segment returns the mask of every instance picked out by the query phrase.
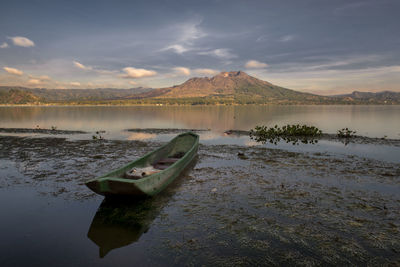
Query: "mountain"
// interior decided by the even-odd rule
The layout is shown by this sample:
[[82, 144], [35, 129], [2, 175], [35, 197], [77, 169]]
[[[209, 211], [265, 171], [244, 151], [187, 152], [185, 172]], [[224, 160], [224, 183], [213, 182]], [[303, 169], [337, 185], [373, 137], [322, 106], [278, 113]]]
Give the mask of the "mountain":
[[166, 98], [204, 98], [211, 97], [230, 98], [237, 102], [263, 102], [278, 103], [289, 102], [293, 103], [298, 102], [306, 102], [331, 101], [328, 97], [320, 96], [296, 91], [277, 86], [265, 81], [263, 81], [249, 75], [242, 71], [233, 71], [231, 72], [222, 72], [215, 76], [210, 78], [206, 77], [200, 78], [192, 78], [180, 85], [166, 88], [155, 89], [149, 92], [132, 96], [134, 98], [145, 98], [149, 97]]
[[16, 89], [12, 89], [8, 90], [0, 90], [0, 104], [23, 104], [32, 103], [40, 101], [39, 97], [30, 92], [25, 91]]
[[54, 103], [63, 104], [183, 104], [300, 104], [400, 104], [400, 93], [386, 91], [378, 93], [359, 92], [355, 91], [351, 94], [331, 96], [322, 96], [300, 92], [278, 86], [251, 76], [242, 71], [233, 71], [231, 72], [222, 72], [213, 77], [192, 78], [181, 84], [175, 86], [155, 89], [147, 88], [117, 89], [106, 88], [94, 89], [33, 89], [21, 87], [12, 87], [0, 86], [0, 104]]
[[52, 102], [75, 101], [90, 101], [111, 100], [122, 99], [128, 96], [145, 92], [153, 89], [149, 88], [138, 87], [140, 88], [125, 89], [101, 88], [95, 89], [52, 89], [34, 88], [16, 87], [0, 86], [0, 103], [9, 103], [20, 104], [19, 102], [17, 103], [10, 98], [10, 97], [6, 95], [11, 93], [15, 95], [17, 91], [19, 96], [26, 95], [25, 99], [28, 100], [29, 99], [31, 103], [40, 101], [43, 102]]
[[400, 92], [384, 91], [375, 93], [371, 92], [364, 92], [354, 91], [350, 94], [345, 94], [333, 96], [331, 97], [342, 99], [342, 100], [350, 103], [353, 102], [365, 103], [384, 104], [400, 104]]

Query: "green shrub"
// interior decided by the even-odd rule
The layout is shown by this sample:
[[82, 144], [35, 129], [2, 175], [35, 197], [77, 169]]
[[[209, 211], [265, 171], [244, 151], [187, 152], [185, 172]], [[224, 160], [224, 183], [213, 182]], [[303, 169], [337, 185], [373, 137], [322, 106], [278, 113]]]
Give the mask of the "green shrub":
[[355, 137], [356, 131], [353, 131], [347, 128], [343, 128], [343, 129], [337, 131], [337, 136], [340, 138], [350, 138]]
[[268, 141], [271, 143], [276, 144], [282, 139], [288, 143], [291, 142], [294, 144], [298, 144], [299, 141], [303, 143], [315, 143], [319, 142], [315, 138], [320, 136], [323, 132], [316, 127], [312, 126], [302, 125], [297, 124], [295, 125], [286, 125], [279, 128], [276, 124], [274, 127], [262, 126], [257, 126], [253, 129], [250, 130], [250, 138], [258, 142], [265, 143]]

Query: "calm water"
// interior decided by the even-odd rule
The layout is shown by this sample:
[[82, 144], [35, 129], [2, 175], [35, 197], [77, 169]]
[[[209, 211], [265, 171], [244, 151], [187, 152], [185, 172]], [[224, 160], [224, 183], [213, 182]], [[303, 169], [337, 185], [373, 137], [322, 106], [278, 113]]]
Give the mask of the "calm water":
[[[50, 128], [54, 126], [63, 130], [83, 130], [91, 133], [71, 135], [65, 140], [63, 135], [23, 134], [0, 134], [0, 209], [1, 219], [0, 266], [188, 266], [333, 265], [400, 265], [400, 147], [376, 143], [350, 144], [324, 140], [315, 145], [299, 144], [258, 145], [246, 136], [224, 136], [224, 131], [232, 129], [248, 130], [258, 124], [281, 125], [288, 123], [302, 123], [315, 125], [330, 134], [341, 128], [348, 127], [365, 136], [400, 139], [400, 106], [281, 106], [255, 107], [0, 107], [0, 128]], [[118, 167], [156, 148], [173, 137], [175, 133], [159, 133], [152, 131], [124, 131], [138, 128], [167, 128], [208, 129], [201, 133], [201, 144], [196, 162], [172, 185], [156, 197], [139, 201], [106, 201], [85, 187], [84, 182]], [[91, 136], [97, 130], [104, 130], [105, 140], [92, 140]], [[238, 157], [238, 152], [244, 153], [245, 157]]]
[[107, 131], [111, 137], [124, 138], [118, 134], [122, 130], [130, 128], [176, 128], [209, 129], [218, 133], [231, 129], [240, 130], [249, 130], [258, 124], [275, 125], [280, 125], [296, 123], [313, 125], [328, 133], [335, 133], [339, 129], [347, 127], [356, 130], [358, 134], [371, 137], [379, 137], [400, 138], [400, 106], [228, 106], [206, 107], [152, 107], [147, 107], [0, 107], [0, 127], [31, 128], [38, 126], [42, 128], [49, 128], [54, 125], [59, 129], [92, 131], [103, 130]]

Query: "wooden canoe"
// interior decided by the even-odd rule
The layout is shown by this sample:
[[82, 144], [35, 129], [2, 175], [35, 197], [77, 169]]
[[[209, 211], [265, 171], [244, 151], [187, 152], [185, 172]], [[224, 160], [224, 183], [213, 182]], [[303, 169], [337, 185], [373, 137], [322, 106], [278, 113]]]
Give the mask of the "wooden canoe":
[[[161, 191], [176, 178], [195, 157], [198, 149], [199, 141], [199, 136], [191, 132], [187, 132], [177, 136], [168, 143], [154, 151], [147, 154], [141, 158], [126, 165], [120, 168], [95, 179], [87, 181], [86, 184], [90, 189], [97, 193], [105, 196], [120, 195], [145, 196], [153, 196]], [[130, 177], [127, 173], [135, 168], [140, 169], [149, 167], [157, 169], [157, 172], [145, 176], [137, 179]]]

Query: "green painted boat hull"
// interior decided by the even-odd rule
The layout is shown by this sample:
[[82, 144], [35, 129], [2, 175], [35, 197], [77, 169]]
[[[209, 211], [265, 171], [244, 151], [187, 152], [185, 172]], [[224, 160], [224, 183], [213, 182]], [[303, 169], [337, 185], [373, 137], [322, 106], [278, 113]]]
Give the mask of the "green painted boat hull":
[[[153, 196], [159, 193], [179, 175], [195, 157], [197, 153], [199, 142], [199, 136], [191, 132], [187, 132], [177, 136], [168, 143], [154, 151], [147, 154], [141, 158], [126, 165], [120, 168], [95, 179], [87, 181], [86, 184], [90, 189], [99, 194], [105, 196], [120, 195], [143, 196]], [[151, 166], [158, 162], [160, 160], [176, 154], [179, 153], [185, 153], [181, 158], [166, 169], [154, 174], [136, 180], [123, 178], [125, 173], [135, 167], [139, 168]]]

